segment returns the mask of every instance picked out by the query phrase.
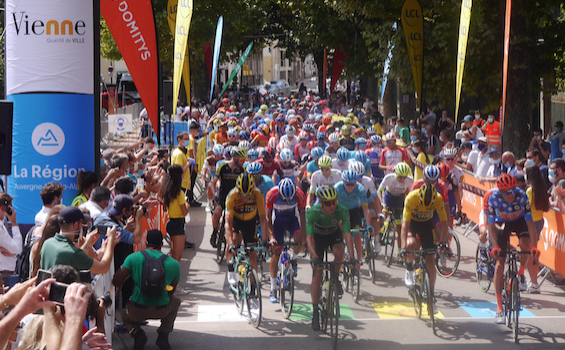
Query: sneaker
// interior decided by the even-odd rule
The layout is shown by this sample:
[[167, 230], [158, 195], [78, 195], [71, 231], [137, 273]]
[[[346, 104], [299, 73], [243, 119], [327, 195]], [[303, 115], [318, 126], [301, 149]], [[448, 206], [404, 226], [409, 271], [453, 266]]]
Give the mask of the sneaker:
[[185, 241], [184, 249], [195, 249], [195, 244], [187, 241]]
[[505, 323], [504, 316], [504, 312], [500, 311], [497, 311], [495, 317], [495, 324], [503, 324]]
[[271, 303], [278, 303], [277, 291], [275, 290], [271, 290], [270, 294], [270, 298], [269, 299]]
[[169, 333], [167, 332], [158, 332], [158, 337], [156, 341], [156, 345], [158, 346], [160, 350], [171, 350], [171, 345], [169, 344], [168, 337]]
[[408, 287], [410, 287], [414, 285], [414, 271], [410, 271], [406, 270], [405, 277], [405, 285]]
[[534, 284], [530, 281], [528, 284], [528, 289], [527, 287], [526, 293], [531, 294], [540, 294], [540, 288], [538, 284]]
[[212, 212], [212, 207], [210, 203], [209, 202], [205, 209], [206, 212]]
[[237, 282], [236, 275], [234, 271], [228, 271], [227, 275], [228, 283], [231, 285], [235, 285]]
[[177, 287], [174, 294], [177, 296], [185, 296], [189, 294], [188, 290], [182, 288], [178, 286]]
[[526, 283], [525, 277], [524, 275], [520, 275], [519, 277], [519, 281], [518, 286], [519, 284], [519, 290], [522, 291], [527, 291], [528, 287]]
[[130, 333], [131, 335], [134, 339], [134, 344], [133, 349], [136, 350], [142, 350], [144, 349], [144, 345], [146, 344], [148, 339], [144, 331], [140, 328], [134, 328]]
[[312, 324], [311, 326], [314, 331], [320, 331], [319, 317], [318, 315], [314, 315], [312, 319]]
[[342, 288], [342, 283], [338, 280], [336, 284], [336, 288], [338, 295], [338, 296], [342, 296], [344, 293], [343, 286]]
[[382, 247], [379, 241], [376, 241], [375, 244], [373, 253], [376, 255], [377, 254], [381, 252], [382, 248]]
[[211, 244], [213, 248], [217, 248], [217, 231], [218, 230], [214, 229], [212, 234], [210, 238], [210, 244]]

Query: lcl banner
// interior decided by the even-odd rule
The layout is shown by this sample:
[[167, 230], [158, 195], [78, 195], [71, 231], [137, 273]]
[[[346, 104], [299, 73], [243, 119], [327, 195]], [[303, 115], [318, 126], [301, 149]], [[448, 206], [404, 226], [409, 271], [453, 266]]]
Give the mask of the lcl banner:
[[457, 125], [458, 113], [461, 90], [462, 90], [462, 84], [465, 61], [467, 44], [468, 43], [470, 19], [471, 17], [472, 0], [462, 0], [458, 46], [457, 59], [456, 89], [456, 108], [455, 121]]
[[6, 0], [6, 79], [7, 99], [14, 102], [12, 175], [8, 179], [8, 192], [15, 197], [14, 206], [18, 215], [18, 221], [23, 224], [33, 224], [35, 215], [41, 208], [40, 191], [46, 183], [54, 181], [65, 186], [63, 203], [69, 205], [78, 192], [77, 185], [77, 176], [80, 170], [95, 171], [95, 142], [94, 138], [95, 122], [94, 88], [99, 69], [94, 68], [94, 14], [92, 1], [60, 0]]
[[423, 77], [423, 54], [424, 44], [423, 21], [423, 16], [421, 6], [417, 0], [405, 0], [402, 10], [401, 18], [406, 39], [408, 51], [415, 87], [415, 91], [417, 95], [418, 109], [421, 110]]
[[[187, 100], [190, 104], [191, 99], [190, 78], [190, 69], [188, 53], [188, 47], [185, 53], [184, 62], [182, 72], [182, 76], [186, 92]], [[178, 3], [179, 0], [168, 0], [167, 10], [168, 20], [169, 27], [174, 38], [175, 34], [176, 22]]]
[[139, 93], [158, 140], [160, 127], [159, 120], [159, 89], [158, 62], [156, 38], [155, 24], [151, 0], [100, 0], [100, 10], [127, 66]]

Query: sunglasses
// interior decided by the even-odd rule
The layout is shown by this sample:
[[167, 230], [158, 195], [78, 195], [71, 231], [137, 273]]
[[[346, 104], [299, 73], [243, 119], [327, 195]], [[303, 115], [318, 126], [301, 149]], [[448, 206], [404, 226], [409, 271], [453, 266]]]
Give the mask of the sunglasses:
[[399, 180], [403, 180], [407, 178], [406, 176], [396, 176], [396, 179]]
[[246, 199], [250, 197], [251, 195], [252, 194], [248, 194], [246, 195], [240, 194], [240, 196], [242, 199]]
[[453, 161], [456, 159], [454, 158], [445, 158], [447, 162], [448, 161]]
[[356, 183], [354, 182], [345, 182], [344, 185], [348, 187], [354, 187]]
[[319, 169], [322, 171], [325, 171], [330, 170], [332, 169], [328, 167], [324, 167]]
[[513, 190], [501, 191], [502, 196], [503, 195], [507, 195], [505, 196], [512, 195], [515, 193], [515, 189], [511, 189]]
[[525, 158], [530, 159], [531, 159], [535, 156], [528, 156]]
[[330, 201], [324, 201], [320, 203], [324, 206], [335, 206], [337, 204], [337, 200], [334, 200]]

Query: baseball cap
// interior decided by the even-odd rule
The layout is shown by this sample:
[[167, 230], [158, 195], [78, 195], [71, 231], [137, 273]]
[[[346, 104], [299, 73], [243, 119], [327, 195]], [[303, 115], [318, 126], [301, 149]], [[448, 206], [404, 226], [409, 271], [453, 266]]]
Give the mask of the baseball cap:
[[163, 234], [158, 230], [156, 229], [152, 229], [147, 232], [147, 246], [155, 247], [160, 249], [163, 243]]
[[59, 214], [59, 220], [64, 222], [64, 224], [68, 224], [73, 223], [79, 221], [89, 221], [91, 220], [90, 216], [83, 213], [78, 207], [74, 206], [68, 206], [70, 207], [65, 207]]
[[500, 152], [500, 148], [496, 146], [492, 146], [489, 151], [489, 153], [495, 153]]
[[486, 137], [482, 136], [484, 137], [479, 137], [477, 141], [482, 142], [488, 143], [486, 142], [488, 142]]
[[133, 200], [131, 196], [125, 195], [121, 194], [123, 195], [118, 195], [115, 197], [111, 207], [108, 212], [108, 214], [113, 216], [115, 215], [119, 215], [122, 213], [123, 209], [127, 209], [133, 206]]
[[470, 115], [466, 115], [468, 116], [465, 116], [463, 120], [466, 122], [473, 121], [474, 118]]

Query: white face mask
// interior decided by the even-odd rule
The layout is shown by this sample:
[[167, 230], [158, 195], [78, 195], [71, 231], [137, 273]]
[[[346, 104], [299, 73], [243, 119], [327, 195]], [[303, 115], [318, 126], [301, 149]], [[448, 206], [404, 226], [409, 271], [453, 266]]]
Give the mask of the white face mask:
[[497, 165], [501, 163], [501, 158], [497, 158], [499, 159], [493, 159], [489, 160], [491, 161], [491, 164], [495, 164]]

